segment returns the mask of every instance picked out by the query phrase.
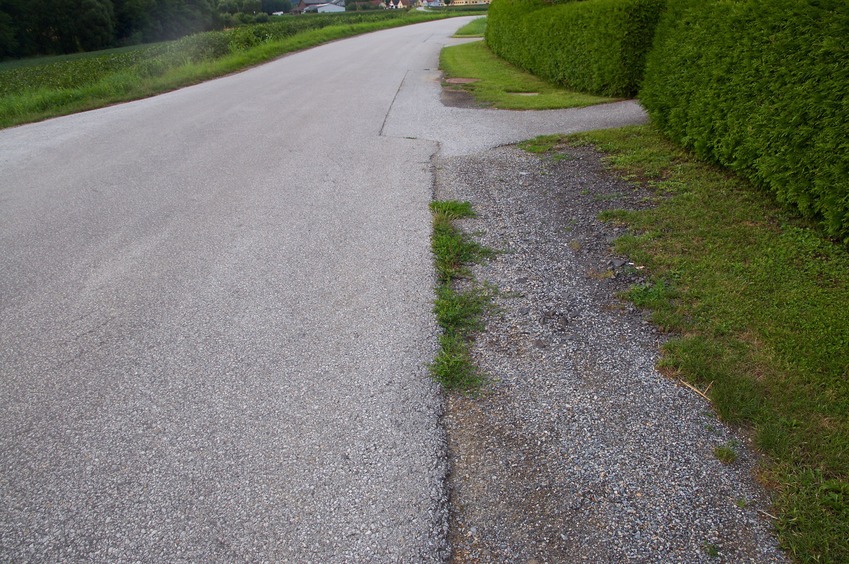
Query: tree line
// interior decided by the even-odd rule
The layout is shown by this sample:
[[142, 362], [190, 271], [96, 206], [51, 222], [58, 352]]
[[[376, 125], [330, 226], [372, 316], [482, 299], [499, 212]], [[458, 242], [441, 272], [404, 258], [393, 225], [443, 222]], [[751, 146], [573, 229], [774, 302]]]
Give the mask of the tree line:
[[20, 58], [38, 55], [52, 55], [96, 50], [110, 47], [175, 39], [191, 33], [221, 28], [232, 23], [246, 22], [246, 18], [234, 19], [233, 15], [238, 13], [267, 14], [291, 9], [290, 0], [222, 0], [219, 7], [219, 0], [0, 0], [0, 59]]

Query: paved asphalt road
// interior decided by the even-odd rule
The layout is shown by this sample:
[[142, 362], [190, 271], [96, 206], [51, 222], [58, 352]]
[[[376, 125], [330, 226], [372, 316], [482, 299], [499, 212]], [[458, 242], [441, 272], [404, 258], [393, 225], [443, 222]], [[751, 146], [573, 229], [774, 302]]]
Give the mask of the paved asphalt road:
[[435, 70], [439, 50], [462, 19], [386, 31], [322, 46], [236, 75], [138, 102], [0, 132], [0, 560], [5, 561], [440, 561], [447, 555], [444, 435], [440, 424], [441, 396], [425, 371], [435, 348], [428, 208], [432, 187], [431, 156], [440, 148], [453, 153], [480, 149], [547, 131], [643, 120], [639, 107], [623, 104], [574, 112], [523, 114], [441, 108]]

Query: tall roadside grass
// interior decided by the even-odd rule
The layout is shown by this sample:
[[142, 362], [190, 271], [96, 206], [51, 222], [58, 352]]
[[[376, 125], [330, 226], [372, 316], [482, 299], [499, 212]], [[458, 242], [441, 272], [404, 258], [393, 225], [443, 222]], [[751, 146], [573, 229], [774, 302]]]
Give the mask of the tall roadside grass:
[[455, 14], [393, 11], [357, 14], [305, 16], [284, 21], [193, 35], [177, 41], [142, 47], [107, 51], [100, 54], [90, 53], [83, 56], [57, 57], [41, 60], [0, 63], [0, 128], [97, 108], [116, 103], [142, 98], [200, 82], [265, 62], [285, 54], [339, 39], [369, 32], [444, 18]]

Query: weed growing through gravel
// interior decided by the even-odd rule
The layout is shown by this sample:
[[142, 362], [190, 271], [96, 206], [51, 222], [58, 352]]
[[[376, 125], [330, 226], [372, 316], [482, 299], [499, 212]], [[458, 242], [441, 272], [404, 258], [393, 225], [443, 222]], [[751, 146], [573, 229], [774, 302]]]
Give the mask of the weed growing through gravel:
[[607, 161], [617, 174], [651, 188], [654, 205], [638, 211], [616, 210], [604, 214], [604, 219], [629, 226], [632, 233], [616, 241], [616, 250], [644, 267], [648, 280], [630, 291], [629, 298], [652, 311], [653, 321], [673, 335], [664, 347], [660, 370], [707, 392], [713, 405], [723, 420], [753, 427], [756, 444], [768, 457], [758, 475], [774, 490], [780, 544], [800, 561], [849, 562], [849, 347], [849, 249], [823, 236], [817, 229], [777, 203], [770, 194], [735, 175], [699, 159], [671, 143], [650, 126], [592, 132], [568, 137], [546, 137], [524, 144], [534, 152], [556, 151], [570, 144], [591, 144], [608, 154]]
[[706, 554], [711, 558], [718, 558], [720, 554], [719, 549], [716, 545], [712, 544], [705, 544], [703, 548], [704, 548]]
[[[491, 292], [469, 280], [468, 266], [492, 255], [491, 250], [478, 244], [453, 224], [456, 220], [475, 217], [470, 202], [448, 201], [433, 201], [430, 206], [433, 216], [433, 228], [432, 249], [434, 254], [438, 280], [434, 310], [442, 334], [439, 339], [440, 349], [431, 367], [431, 373], [445, 388], [466, 391], [474, 390], [482, 384], [483, 378], [474, 365], [470, 356], [470, 343], [474, 334], [482, 328], [482, 317], [491, 303]], [[465, 279], [461, 289], [457, 288], [459, 279]]]
[[737, 460], [737, 453], [733, 444], [724, 444], [715, 447], [713, 452], [717, 459], [724, 464], [728, 465], [731, 464]]

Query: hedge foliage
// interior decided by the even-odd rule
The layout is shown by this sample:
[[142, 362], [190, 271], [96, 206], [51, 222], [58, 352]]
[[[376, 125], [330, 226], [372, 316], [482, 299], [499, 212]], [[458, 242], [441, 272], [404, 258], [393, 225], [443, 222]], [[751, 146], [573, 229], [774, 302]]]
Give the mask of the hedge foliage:
[[490, 6], [486, 39], [491, 49], [501, 57], [545, 79], [577, 90], [608, 96], [634, 96], [639, 88], [646, 55], [651, 46], [655, 29], [667, 0], [598, 0], [551, 3], [540, 0], [495, 0]]
[[655, 123], [669, 136], [706, 157], [740, 172], [774, 192], [781, 201], [796, 206], [804, 215], [820, 220], [829, 234], [849, 243], [849, 36], [849, 2], [838, 0], [674, 0], [658, 26], [655, 47], [648, 58], [645, 79], [640, 98]]

